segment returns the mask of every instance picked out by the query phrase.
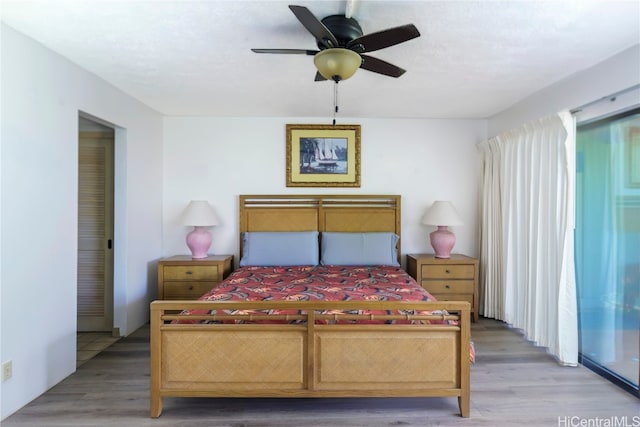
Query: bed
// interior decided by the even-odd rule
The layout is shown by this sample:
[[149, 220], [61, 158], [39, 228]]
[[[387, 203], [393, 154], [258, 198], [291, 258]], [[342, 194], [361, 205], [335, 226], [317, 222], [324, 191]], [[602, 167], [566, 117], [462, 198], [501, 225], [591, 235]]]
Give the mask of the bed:
[[[248, 261], [258, 244], [246, 236], [301, 234], [320, 241], [318, 256], [327, 261], [321, 265], [260, 266], [247, 262], [204, 298], [197, 301], [155, 301], [151, 303], [151, 353], [150, 416], [161, 416], [165, 397], [457, 397], [460, 415], [468, 418], [470, 409], [470, 304], [466, 302], [435, 302], [419, 290], [406, 291], [404, 286], [388, 285], [389, 278], [413, 281], [399, 266], [401, 241], [395, 238], [392, 265], [371, 271], [369, 266], [346, 266], [332, 264], [331, 257], [351, 256], [340, 251], [345, 239], [356, 235], [375, 236], [400, 235], [401, 197], [396, 195], [240, 195], [239, 200], [240, 259]], [[355, 275], [357, 283], [375, 282], [378, 289], [354, 298], [343, 289], [332, 295], [337, 287], [333, 281]], [[326, 282], [319, 292], [304, 285], [311, 275], [320, 275]], [[244, 281], [257, 281], [249, 291], [237, 285]], [[274, 285], [283, 281], [288, 274], [292, 281], [275, 290]], [[322, 250], [333, 245], [338, 249], [337, 255]], [[413, 296], [396, 296], [398, 289]], [[279, 250], [269, 254], [278, 257]], [[293, 254], [305, 251], [291, 250]]]

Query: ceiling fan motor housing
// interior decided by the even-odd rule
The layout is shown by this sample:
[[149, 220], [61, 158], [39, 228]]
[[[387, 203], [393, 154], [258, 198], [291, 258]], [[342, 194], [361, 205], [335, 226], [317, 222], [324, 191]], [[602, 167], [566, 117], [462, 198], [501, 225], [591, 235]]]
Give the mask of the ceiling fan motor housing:
[[[349, 42], [364, 35], [362, 29], [357, 21], [352, 18], [348, 18], [343, 15], [331, 15], [320, 20], [335, 37], [339, 44], [339, 46], [333, 46], [336, 47], [341, 47], [346, 48]], [[322, 41], [318, 41], [317, 46], [322, 50], [328, 48]], [[352, 46], [348, 49], [357, 50], [357, 46]]]

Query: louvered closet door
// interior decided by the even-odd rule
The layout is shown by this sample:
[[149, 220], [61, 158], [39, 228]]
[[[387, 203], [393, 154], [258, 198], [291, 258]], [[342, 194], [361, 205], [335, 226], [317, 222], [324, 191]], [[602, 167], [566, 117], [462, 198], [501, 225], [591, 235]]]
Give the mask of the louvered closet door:
[[78, 252], [78, 284], [77, 299], [78, 331], [112, 331], [113, 327], [113, 199], [113, 136], [108, 134], [80, 132], [79, 141]]

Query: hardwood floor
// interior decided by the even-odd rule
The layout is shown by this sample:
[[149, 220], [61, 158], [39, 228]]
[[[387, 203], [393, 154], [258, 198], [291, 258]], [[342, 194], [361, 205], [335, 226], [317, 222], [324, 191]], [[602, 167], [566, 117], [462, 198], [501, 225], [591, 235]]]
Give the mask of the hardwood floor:
[[542, 349], [534, 347], [517, 332], [494, 320], [482, 318], [472, 326], [472, 336], [476, 347], [477, 359], [471, 370], [471, 417], [466, 419], [458, 416], [457, 398], [283, 399], [251, 399], [165, 398], [163, 415], [157, 419], [149, 419], [149, 329], [145, 327], [120, 340], [78, 368], [77, 372], [2, 422], [2, 427], [23, 426], [56, 427], [83, 426], [150, 426], [163, 427], [246, 426], [457, 426], [602, 426], [609, 425], [640, 426], [640, 400], [610, 383], [582, 366], [575, 368], [561, 367]]
[[77, 332], [77, 350], [76, 369], [116, 342], [120, 338], [114, 337], [109, 333], [105, 332]]

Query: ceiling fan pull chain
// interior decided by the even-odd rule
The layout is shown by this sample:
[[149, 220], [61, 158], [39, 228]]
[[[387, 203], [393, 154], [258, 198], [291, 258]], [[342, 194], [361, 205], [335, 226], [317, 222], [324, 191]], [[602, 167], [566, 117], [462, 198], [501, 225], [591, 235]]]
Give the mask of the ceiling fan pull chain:
[[336, 124], [336, 113], [337, 115], [339, 109], [338, 104], [338, 82], [336, 79], [334, 86], [334, 105], [333, 122], [333, 126], [337, 125]]

